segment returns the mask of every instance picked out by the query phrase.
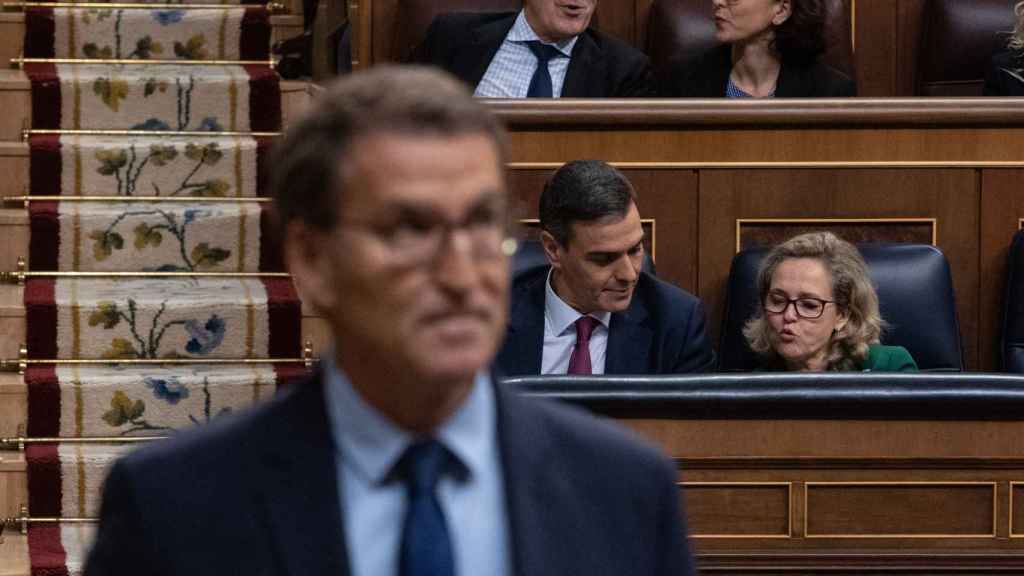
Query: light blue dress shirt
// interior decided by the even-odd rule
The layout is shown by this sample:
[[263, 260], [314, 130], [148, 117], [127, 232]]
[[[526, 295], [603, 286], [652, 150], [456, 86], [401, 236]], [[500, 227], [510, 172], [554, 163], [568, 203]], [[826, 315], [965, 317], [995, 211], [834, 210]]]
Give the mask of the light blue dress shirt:
[[[583, 315], [563, 301], [555, 292], [551, 283], [552, 271], [549, 272], [546, 283], [544, 336], [541, 369], [541, 374], [566, 374], [573, 349], [576, 343], [576, 332], [574, 324]], [[592, 375], [604, 374], [605, 370], [607, 346], [611, 313], [605, 311], [588, 314], [599, 322], [592, 333], [589, 343]]]
[[[406, 449], [416, 438], [392, 422], [365, 401], [335, 364], [330, 354], [322, 359], [325, 381], [325, 401], [335, 446], [340, 498], [346, 543], [352, 576], [395, 576], [398, 572], [398, 558], [407, 503], [405, 484], [388, 476]], [[476, 377], [472, 391], [460, 408], [437, 429], [434, 437], [458, 458], [469, 472], [465, 478], [442, 477], [438, 485], [438, 497], [448, 525], [457, 576], [490, 575], [503, 576], [511, 572], [505, 495], [498, 441], [495, 393], [489, 375], [482, 373]]]
[[[478, 97], [503, 98], [526, 98], [530, 82], [538, 64], [537, 58], [525, 43], [540, 40], [527, 21], [524, 14], [521, 10], [513, 25], [476, 88], [474, 95]], [[575, 36], [569, 39], [552, 44], [564, 57], [553, 58], [547, 63], [552, 82], [552, 95], [560, 98], [572, 51], [577, 40]]]

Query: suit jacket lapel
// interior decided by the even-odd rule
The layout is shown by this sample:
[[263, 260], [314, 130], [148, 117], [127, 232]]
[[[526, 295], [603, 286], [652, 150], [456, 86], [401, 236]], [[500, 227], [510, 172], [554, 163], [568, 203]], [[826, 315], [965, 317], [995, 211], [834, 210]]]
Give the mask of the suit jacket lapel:
[[600, 49], [590, 36], [585, 30], [578, 38], [574, 47], [563, 85], [561, 96], [569, 98], [580, 97], [588, 97], [599, 94], [600, 90], [594, 84], [602, 81], [605, 76], [605, 60]]
[[648, 316], [646, 308], [635, 292], [630, 306], [623, 312], [613, 314], [610, 322], [605, 364], [605, 374], [644, 374], [649, 372], [649, 352], [653, 337], [653, 331], [644, 322]]
[[502, 352], [502, 364], [510, 375], [533, 374], [540, 374], [543, 350], [545, 304], [544, 303], [547, 276], [545, 272], [523, 287], [523, 297], [514, 299], [515, 305], [510, 311], [509, 330], [506, 343]]
[[273, 426], [262, 440], [266, 446], [261, 469], [253, 471], [252, 480], [257, 483], [258, 497], [266, 507], [266, 518], [276, 550], [286, 573], [296, 576], [347, 576], [350, 572], [340, 511], [334, 446], [331, 436], [323, 398], [323, 378], [318, 375], [311, 380], [292, 385], [298, 387]]
[[457, 77], [465, 79], [470, 86], [475, 87], [479, 84], [491, 62], [514, 24], [517, 13], [513, 13], [509, 17], [486, 23], [473, 30], [469, 36], [470, 40], [465, 49], [457, 50], [452, 65], [452, 71]]

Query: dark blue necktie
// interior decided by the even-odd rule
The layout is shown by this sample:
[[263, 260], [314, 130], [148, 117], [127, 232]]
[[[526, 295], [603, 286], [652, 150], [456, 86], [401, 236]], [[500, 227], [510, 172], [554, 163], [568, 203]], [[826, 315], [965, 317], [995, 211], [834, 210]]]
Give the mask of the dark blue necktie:
[[427, 440], [411, 445], [400, 460], [397, 470], [407, 486], [408, 504], [401, 542], [399, 576], [454, 576], [455, 571], [451, 543], [444, 515], [438, 500], [436, 490], [439, 478], [448, 468], [451, 458], [450, 453], [436, 440]]
[[553, 92], [552, 81], [548, 67], [548, 62], [552, 59], [563, 55], [558, 49], [551, 45], [544, 44], [539, 41], [533, 40], [525, 43], [538, 60], [538, 66], [532, 77], [527, 93], [527, 98], [540, 97], [553, 98]]

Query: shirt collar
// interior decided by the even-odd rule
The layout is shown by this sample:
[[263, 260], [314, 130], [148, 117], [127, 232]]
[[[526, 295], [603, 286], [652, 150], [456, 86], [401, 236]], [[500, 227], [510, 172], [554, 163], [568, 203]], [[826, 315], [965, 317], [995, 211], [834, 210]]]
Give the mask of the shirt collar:
[[[321, 358], [328, 415], [336, 448], [343, 456], [343, 461], [368, 483], [379, 485], [385, 482], [397, 461], [416, 438], [394, 423], [372, 406], [355, 390], [347, 377], [335, 364], [332, 352]], [[496, 403], [490, 375], [482, 370], [475, 378], [471, 392], [461, 406], [435, 431], [434, 438], [454, 454], [473, 478], [487, 462], [487, 457], [496, 442]]]
[[[524, 43], [530, 41], [541, 41], [539, 37], [534, 31], [526, 19], [524, 11], [521, 10], [518, 15], [512, 28], [506, 37], [508, 41], [519, 43]], [[578, 36], [573, 36], [571, 38], [554, 43], [543, 43], [553, 46], [566, 57], [570, 57]]]
[[[554, 335], [561, 335], [566, 331], [583, 315], [569, 305], [557, 295], [552, 286], [553, 268], [548, 271], [545, 294], [545, 312], [547, 323]], [[589, 313], [589, 315], [599, 321], [602, 326], [607, 329], [610, 321], [611, 313], [607, 311]]]

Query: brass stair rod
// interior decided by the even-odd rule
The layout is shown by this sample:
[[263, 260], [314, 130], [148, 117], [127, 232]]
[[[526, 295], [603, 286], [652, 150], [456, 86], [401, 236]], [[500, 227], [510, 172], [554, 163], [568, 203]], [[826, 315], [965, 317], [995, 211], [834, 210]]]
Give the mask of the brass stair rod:
[[7, 196], [2, 198], [3, 204], [27, 204], [33, 202], [100, 202], [119, 203], [142, 202], [193, 203], [267, 203], [272, 202], [272, 198], [262, 197], [207, 197], [185, 196], [72, 196], [50, 195], [23, 195], [19, 196]]
[[210, 278], [255, 278], [276, 277], [285, 278], [291, 275], [286, 272], [260, 272], [256, 273], [236, 272], [160, 272], [156, 271], [148, 272], [100, 272], [92, 271], [84, 272], [62, 271], [31, 271], [27, 269], [27, 264], [24, 257], [18, 257], [15, 271], [0, 272], [0, 284], [5, 283], [21, 285], [30, 277], [68, 278], [195, 278], [199, 277]]
[[22, 138], [26, 140], [33, 135], [52, 135], [87, 136], [91, 135], [104, 136], [123, 136], [152, 137], [164, 138], [171, 137], [278, 137], [281, 132], [251, 132], [229, 131], [175, 131], [153, 130], [115, 130], [93, 129], [29, 129], [22, 129]]
[[19, 70], [26, 64], [42, 63], [55, 64], [60, 64], [145, 65], [177, 65], [196, 66], [207, 65], [211, 66], [230, 65], [263, 65], [275, 68], [277, 63], [273, 60], [189, 60], [183, 59], [179, 60], [167, 59], [89, 59], [67, 58], [31, 58], [17, 57], [10, 60]]
[[0, 273], [0, 283], [14, 284], [21, 285], [29, 278], [81, 278], [85, 279], [96, 278], [104, 279], [113, 278], [121, 279], [126, 278], [287, 278], [291, 275], [286, 272], [263, 272], [259, 273], [233, 272], [97, 272], [93, 271], [83, 272], [59, 271], [9, 271]]
[[4, 518], [0, 519], [0, 537], [3, 533], [3, 528], [8, 526], [17, 527], [22, 535], [27, 535], [29, 524], [92, 524], [98, 522], [98, 518], [74, 517], [33, 517], [29, 516], [27, 506], [22, 504], [19, 509], [19, 515], [15, 517]]
[[21, 436], [5, 438], [0, 438], [0, 450], [15, 450], [23, 453], [27, 444], [53, 444], [57, 443], [70, 444], [127, 444], [142, 443], [169, 438], [169, 436], [161, 435], [162, 436], [100, 437], [29, 437]]
[[14, 9], [34, 7], [43, 8], [72, 8], [95, 9], [147, 9], [151, 10], [164, 9], [182, 9], [186, 10], [239, 8], [250, 9], [264, 9], [273, 14], [285, 12], [285, 6], [278, 2], [268, 2], [264, 4], [239, 4], [235, 5], [221, 4], [181, 4], [165, 2], [158, 3], [106, 2], [55, 2], [12, 1], [1, 3], [4, 9]]
[[307, 368], [311, 368], [318, 360], [314, 355], [312, 342], [308, 340], [303, 343], [302, 358], [242, 358], [238, 359], [224, 358], [135, 358], [113, 359], [33, 359], [28, 357], [27, 347], [23, 344], [19, 348], [19, 354], [17, 359], [0, 359], [0, 372], [16, 372], [23, 374], [29, 365], [106, 365], [117, 364], [140, 365], [201, 365], [205, 364], [220, 365], [230, 365], [234, 364], [243, 365], [291, 364], [302, 363]]

